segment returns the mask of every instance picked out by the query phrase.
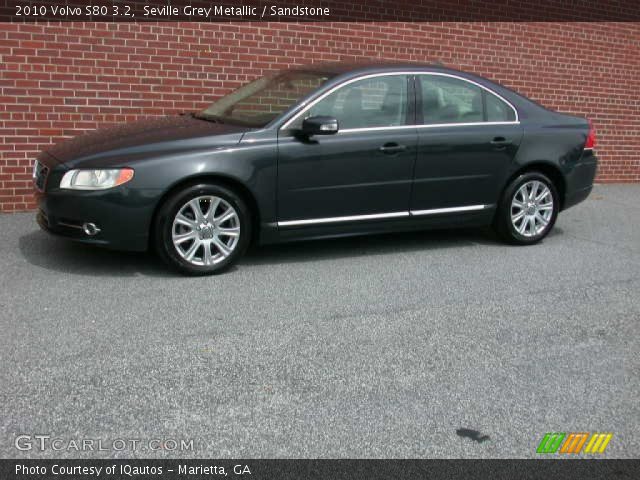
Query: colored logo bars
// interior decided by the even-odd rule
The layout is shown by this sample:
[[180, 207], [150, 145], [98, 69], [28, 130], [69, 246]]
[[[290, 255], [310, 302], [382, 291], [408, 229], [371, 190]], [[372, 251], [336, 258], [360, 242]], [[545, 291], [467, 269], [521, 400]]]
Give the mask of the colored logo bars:
[[[550, 433], [546, 433], [539, 445], [537, 449], [537, 453], [542, 454], [552, 454], [558, 452], [564, 454], [576, 454], [581, 453], [596, 454], [603, 453], [608, 445], [612, 437], [612, 433]], [[584, 452], [582, 449], [585, 444]]]

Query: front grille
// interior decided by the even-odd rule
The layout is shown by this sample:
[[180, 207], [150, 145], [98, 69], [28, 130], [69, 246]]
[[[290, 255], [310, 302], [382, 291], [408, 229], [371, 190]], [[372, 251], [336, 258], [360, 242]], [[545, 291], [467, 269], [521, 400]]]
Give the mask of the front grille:
[[33, 178], [35, 187], [40, 191], [45, 191], [46, 182], [49, 172], [49, 168], [41, 164], [40, 162], [36, 161], [34, 165]]

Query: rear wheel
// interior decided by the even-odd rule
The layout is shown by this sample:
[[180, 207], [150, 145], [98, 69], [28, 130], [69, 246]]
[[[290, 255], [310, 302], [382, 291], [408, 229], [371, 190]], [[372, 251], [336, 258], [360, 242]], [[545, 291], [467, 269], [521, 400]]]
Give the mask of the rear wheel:
[[521, 175], [512, 181], [506, 189], [500, 202], [494, 225], [497, 232], [502, 238], [510, 243], [525, 245], [537, 243], [547, 235], [555, 223], [559, 209], [559, 201], [557, 191], [552, 181], [544, 175], [538, 172], [529, 172]]
[[185, 274], [194, 275], [202, 275], [218, 273], [232, 265], [242, 254], [248, 245], [251, 234], [251, 225], [249, 212], [242, 198], [233, 191], [223, 186], [210, 184], [201, 184], [188, 187], [168, 198], [159, 211], [155, 228], [156, 248], [160, 256], [167, 264]]

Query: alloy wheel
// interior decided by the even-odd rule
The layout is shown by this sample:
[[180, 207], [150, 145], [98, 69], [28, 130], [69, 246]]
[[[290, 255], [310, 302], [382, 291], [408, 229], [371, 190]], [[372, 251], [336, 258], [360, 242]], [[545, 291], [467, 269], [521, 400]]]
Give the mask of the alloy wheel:
[[229, 257], [238, 245], [240, 237], [240, 220], [238, 214], [228, 201], [216, 196], [200, 196], [190, 200], [179, 209], [172, 224], [172, 242], [179, 255], [188, 262], [194, 265], [205, 266], [217, 264]]
[[520, 235], [530, 238], [541, 234], [549, 226], [553, 214], [554, 204], [553, 196], [550, 189], [542, 182], [537, 180], [533, 180], [523, 184], [516, 192], [512, 198], [511, 207], [511, 221], [514, 228]]

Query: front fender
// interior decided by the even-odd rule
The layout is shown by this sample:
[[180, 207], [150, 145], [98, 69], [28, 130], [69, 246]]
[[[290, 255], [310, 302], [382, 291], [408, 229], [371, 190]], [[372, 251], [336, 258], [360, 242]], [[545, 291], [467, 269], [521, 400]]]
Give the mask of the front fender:
[[[274, 136], [271, 141], [268, 136], [247, 135], [248, 139], [243, 138], [239, 143], [207, 149], [179, 153], [179, 152], [131, 162], [128, 163], [136, 172], [131, 188], [146, 189], [157, 192], [154, 204], [154, 210], [158, 208], [159, 204], [168, 193], [183, 183], [203, 178], [223, 178], [242, 185], [250, 194], [258, 207], [261, 227], [276, 223], [276, 216], [277, 142]], [[150, 225], [152, 215], [150, 215], [148, 229]]]

